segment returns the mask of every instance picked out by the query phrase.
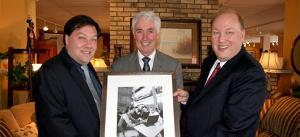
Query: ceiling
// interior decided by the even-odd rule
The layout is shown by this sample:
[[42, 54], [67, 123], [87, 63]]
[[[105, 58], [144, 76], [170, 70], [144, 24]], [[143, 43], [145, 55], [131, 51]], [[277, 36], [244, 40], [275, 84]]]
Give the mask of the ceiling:
[[[251, 36], [267, 34], [283, 34], [284, 22], [284, 0], [219, 0], [219, 2], [223, 7], [227, 7], [235, 9], [244, 17], [247, 32], [246, 32], [248, 36]], [[99, 23], [101, 27], [103, 32], [109, 33], [109, 0], [37, 0], [37, 17], [39, 17], [63, 26], [66, 21], [71, 17], [75, 15], [81, 14], [85, 14], [90, 16], [94, 19]]]
[[282, 35], [284, 30], [284, 0], [219, 0], [220, 3], [225, 7], [233, 8], [234, 9], [238, 11], [243, 17], [245, 21], [246, 30], [248, 35], [252, 36], [257, 35], [271, 34]]
[[109, 33], [109, 1], [107, 0], [36, 0], [36, 5], [37, 9], [36, 11], [37, 17], [44, 19], [47, 21], [53, 22], [62, 26], [64, 25], [67, 20], [76, 15], [83, 14], [88, 15], [97, 21], [100, 26], [102, 30], [102, 32]]

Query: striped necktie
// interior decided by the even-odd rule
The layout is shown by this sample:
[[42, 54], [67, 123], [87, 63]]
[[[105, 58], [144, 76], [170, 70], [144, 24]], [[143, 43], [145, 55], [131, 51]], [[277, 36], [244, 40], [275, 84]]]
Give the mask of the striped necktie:
[[207, 81], [205, 85], [208, 85], [212, 79], [213, 78], [214, 78], [220, 69], [221, 67], [220, 68], [220, 63], [218, 63], [214, 70]]
[[149, 63], [150, 59], [151, 58], [144, 56], [146, 57], [142, 58], [143, 62], [144, 62], [143, 71], [147, 71], [145, 72], [150, 71], [150, 68]]

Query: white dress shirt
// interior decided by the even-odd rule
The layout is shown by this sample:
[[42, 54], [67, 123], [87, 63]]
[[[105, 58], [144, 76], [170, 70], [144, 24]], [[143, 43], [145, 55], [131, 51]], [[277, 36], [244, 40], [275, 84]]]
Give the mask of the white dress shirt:
[[[150, 61], [148, 63], [150, 67], [150, 71], [152, 71], [154, 60], [156, 52], [156, 50], [154, 50], [153, 53], [148, 56], [150, 59]], [[138, 49], [138, 56], [139, 62], [141, 69], [143, 69], [144, 63], [142, 59], [146, 56], [142, 55], [142, 54]]]
[[210, 70], [210, 71], [205, 83], [206, 83], [209, 78], [212, 74], [218, 63], [220, 63], [220, 70], [224, 64], [225, 66], [225, 63], [228, 61], [221, 62], [221, 61], [217, 59], [214, 63], [214, 64]]

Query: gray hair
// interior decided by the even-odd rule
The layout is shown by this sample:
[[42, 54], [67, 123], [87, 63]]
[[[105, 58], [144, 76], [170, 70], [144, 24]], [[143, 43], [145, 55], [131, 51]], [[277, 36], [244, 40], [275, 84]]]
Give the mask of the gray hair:
[[136, 27], [136, 22], [137, 24], [138, 20], [142, 19], [149, 20], [153, 20], [154, 22], [155, 27], [157, 32], [159, 33], [160, 31], [161, 24], [161, 20], [159, 16], [158, 16], [152, 11], [142, 11], [138, 13], [133, 17], [132, 22], [132, 32], [134, 35]]

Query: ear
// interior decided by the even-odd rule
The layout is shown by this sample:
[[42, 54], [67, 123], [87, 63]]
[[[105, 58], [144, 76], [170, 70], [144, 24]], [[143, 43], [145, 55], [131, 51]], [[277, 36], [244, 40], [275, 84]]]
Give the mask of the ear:
[[245, 41], [245, 30], [244, 28], [241, 32], [241, 37], [242, 41]]
[[65, 35], [65, 44], [68, 45], [69, 45], [69, 36], [67, 35]]
[[157, 40], [160, 39], [160, 30], [158, 30], [157, 33], [156, 38]]

